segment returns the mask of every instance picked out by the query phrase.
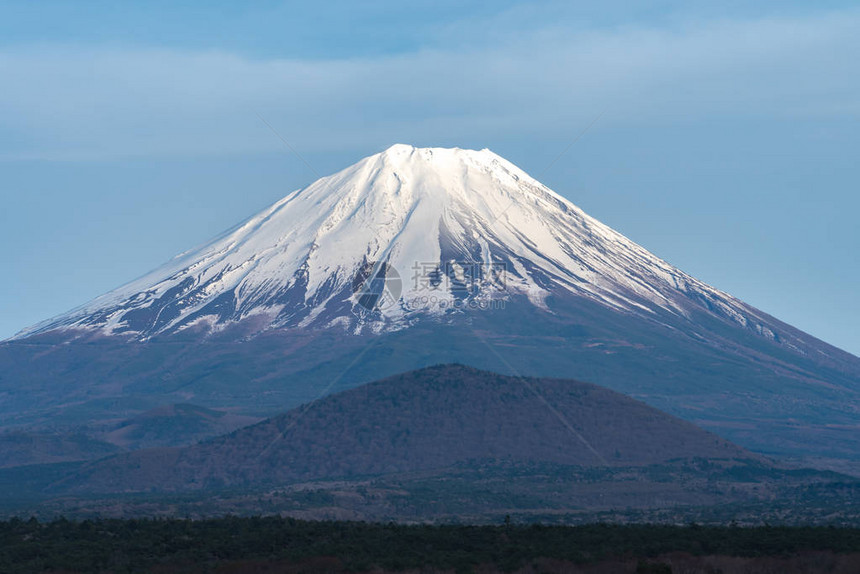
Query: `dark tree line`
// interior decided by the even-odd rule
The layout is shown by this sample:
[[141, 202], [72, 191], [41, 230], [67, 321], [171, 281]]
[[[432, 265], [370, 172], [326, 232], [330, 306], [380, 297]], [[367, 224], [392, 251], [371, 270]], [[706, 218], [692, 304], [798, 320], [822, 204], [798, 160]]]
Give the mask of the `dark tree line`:
[[503, 571], [512, 571], [537, 558], [549, 558], [583, 564], [614, 557], [647, 559], [673, 552], [684, 552], [692, 555], [763, 556], [785, 557], [812, 551], [825, 551], [838, 554], [860, 553], [860, 529], [824, 527], [760, 527], [756, 528], [652, 525], [520, 526], [507, 523], [499, 526], [415, 525], [344, 522], [310, 522], [276, 517], [224, 518], [207, 520], [88, 520], [77, 522], [61, 519], [45, 523], [32, 519], [0, 522], [0, 572], [12, 574], [26, 572], [140, 572], [161, 568], [161, 572], [213, 570], [220, 564], [244, 560], [284, 561], [297, 564], [311, 564], [322, 556], [336, 561], [320, 569], [359, 572], [377, 568], [393, 571], [427, 567], [468, 572], [477, 566], [490, 564]]

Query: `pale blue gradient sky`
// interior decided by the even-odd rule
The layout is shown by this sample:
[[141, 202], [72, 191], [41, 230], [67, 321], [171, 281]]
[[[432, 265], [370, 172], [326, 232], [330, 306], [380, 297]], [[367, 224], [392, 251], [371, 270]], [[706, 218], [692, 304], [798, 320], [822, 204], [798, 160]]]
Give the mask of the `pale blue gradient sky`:
[[[571, 3], [567, 2], [407, 3], [240, 3], [21, 3], [0, 1], [0, 239], [0, 337], [77, 305], [139, 275], [314, 179], [313, 173], [287, 151], [255, 115], [262, 114], [323, 175], [397, 142], [433, 146], [488, 147], [524, 168], [598, 218], [684, 270], [850, 352], [860, 355], [860, 305], [855, 294], [860, 283], [860, 193], [860, 63], [860, 12], [848, 2], [656, 2]], [[547, 166], [589, 122], [606, 110], [594, 127], [548, 170]]]

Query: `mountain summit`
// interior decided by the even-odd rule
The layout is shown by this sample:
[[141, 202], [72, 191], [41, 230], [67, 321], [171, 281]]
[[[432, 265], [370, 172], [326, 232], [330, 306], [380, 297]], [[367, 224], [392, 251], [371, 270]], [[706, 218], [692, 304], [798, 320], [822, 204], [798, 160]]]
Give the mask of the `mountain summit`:
[[663, 323], [668, 318], [689, 318], [692, 311], [703, 310], [767, 338], [783, 340], [802, 350], [804, 342], [758, 311], [676, 269], [597, 220], [492, 151], [415, 147], [398, 144], [295, 192], [198, 249], [183, 253], [162, 267], [71, 312], [20, 332], [17, 339], [54, 330], [74, 329], [106, 335], [121, 335], [139, 340], [190, 329], [210, 333], [238, 327], [244, 337], [273, 329], [337, 327], [351, 333], [399, 330], [427, 317], [452, 317], [470, 310], [499, 307], [516, 295], [538, 308], [551, 310], [548, 297], [572, 295], [593, 300], [610, 309]]

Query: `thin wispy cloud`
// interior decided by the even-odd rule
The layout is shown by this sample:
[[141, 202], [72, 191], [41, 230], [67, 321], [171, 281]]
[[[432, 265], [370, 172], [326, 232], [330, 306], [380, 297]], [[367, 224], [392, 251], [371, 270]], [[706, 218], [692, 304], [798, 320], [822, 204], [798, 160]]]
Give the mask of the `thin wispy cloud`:
[[855, 96], [860, 88], [860, 64], [850, 55], [860, 53], [860, 11], [842, 11], [811, 17], [687, 22], [664, 27], [622, 27], [584, 32], [555, 25], [505, 30], [501, 25], [515, 26], [506, 18], [485, 39], [448, 49], [442, 44], [398, 55], [324, 60], [261, 59], [226, 52], [171, 49], [120, 49], [80, 46], [8, 47], [0, 51], [0, 134], [0, 159], [98, 160], [140, 156], [188, 156], [256, 153], [277, 150], [278, 143], [264, 132], [255, 114], [260, 112], [306, 150], [359, 149], [403, 140], [445, 143], [478, 133], [487, 140], [512, 131], [539, 138], [574, 132], [607, 105], [611, 110], [603, 123], [671, 122], [730, 114], [737, 116], [857, 116], [860, 112]]

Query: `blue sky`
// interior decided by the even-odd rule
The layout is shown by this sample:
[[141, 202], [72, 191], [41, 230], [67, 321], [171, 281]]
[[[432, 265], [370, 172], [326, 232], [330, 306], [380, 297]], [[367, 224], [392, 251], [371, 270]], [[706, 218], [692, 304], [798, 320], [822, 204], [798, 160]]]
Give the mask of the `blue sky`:
[[[139, 275], [313, 180], [315, 174], [288, 152], [256, 115], [264, 116], [321, 174], [330, 172], [395, 143], [493, 149], [591, 213], [680, 268], [852, 353], [860, 354], [859, 284], [860, 144], [860, 11], [849, 2], [571, 2], [253, 2], [86, 2], [0, 2], [0, 239], [4, 246], [0, 287], [0, 337], [77, 305]], [[560, 160], [551, 162], [598, 115], [600, 119]]]

